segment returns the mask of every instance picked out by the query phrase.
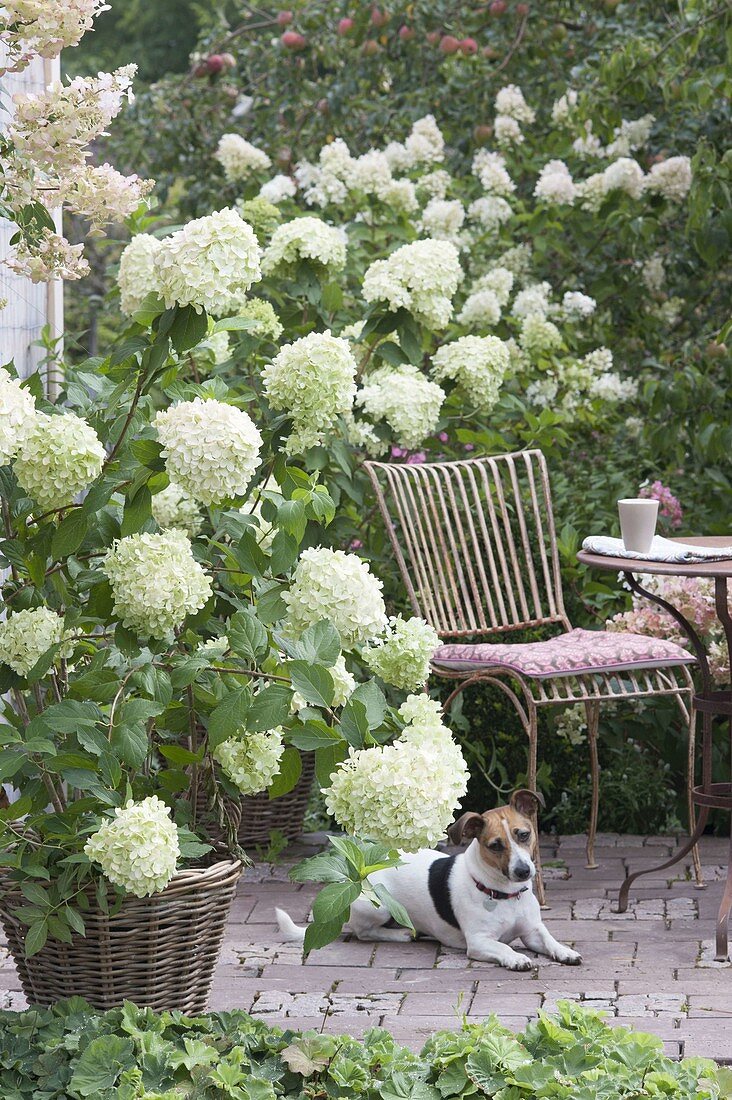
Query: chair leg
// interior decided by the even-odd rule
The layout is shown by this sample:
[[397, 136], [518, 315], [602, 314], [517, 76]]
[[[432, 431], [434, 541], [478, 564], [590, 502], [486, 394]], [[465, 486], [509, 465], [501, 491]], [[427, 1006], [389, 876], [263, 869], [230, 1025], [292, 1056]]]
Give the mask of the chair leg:
[[[536, 707], [531, 705], [528, 709], [528, 722], [525, 727], [528, 739], [528, 768], [527, 772], [528, 788], [536, 792], [537, 780], [538, 716]], [[539, 842], [539, 831], [538, 810], [535, 810], [533, 817], [537, 840], [534, 860], [536, 868], [535, 889], [538, 902], [542, 908], [547, 908]]]
[[592, 791], [590, 818], [586, 848], [587, 869], [597, 869], [599, 865], [596, 861], [594, 852], [598, 821], [599, 807], [599, 792], [600, 772], [598, 748], [598, 736], [600, 707], [598, 701], [587, 701], [585, 705], [591, 771]]
[[[696, 729], [697, 713], [695, 707], [690, 702], [688, 714], [688, 753], [687, 776], [687, 797], [689, 828], [689, 836], [693, 835], [696, 827], [696, 809], [693, 797], [693, 789], [695, 784], [696, 746]], [[698, 842], [693, 847], [691, 852], [695, 878], [695, 886], [699, 889], [704, 889], [706, 885], [704, 881]]]

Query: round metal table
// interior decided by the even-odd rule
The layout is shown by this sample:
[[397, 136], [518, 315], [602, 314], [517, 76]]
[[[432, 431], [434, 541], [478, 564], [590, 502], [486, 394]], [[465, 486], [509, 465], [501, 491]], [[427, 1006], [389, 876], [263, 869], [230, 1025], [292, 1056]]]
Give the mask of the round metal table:
[[[732, 575], [732, 560], [685, 563], [657, 562], [600, 555], [582, 551], [577, 556], [581, 563], [591, 568], [623, 574], [628, 585], [633, 592], [664, 608], [676, 621], [688, 637], [699, 666], [700, 690], [694, 695], [693, 704], [702, 717], [703, 726], [702, 749], [702, 784], [693, 788], [693, 801], [700, 809], [696, 825], [688, 841], [672, 858], [661, 864], [628, 874], [619, 892], [619, 911], [624, 912], [627, 908], [630, 887], [639, 876], [663, 870], [679, 861], [687, 854], [702, 835], [712, 808], [732, 811], [732, 782], [712, 782], [712, 734], [714, 717], [729, 718], [729, 734], [732, 748], [732, 691], [715, 689], [710, 671], [707, 652], [694, 626], [675, 607], [654, 593], [648, 592], [638, 583], [635, 574], [707, 578], [714, 581], [716, 614], [725, 634], [728, 652], [732, 657], [732, 620], [728, 600], [728, 580]], [[728, 926], [732, 903], [732, 821], [726, 884], [718, 914], [716, 930], [716, 961], [728, 961]], [[724, 547], [732, 544], [732, 537], [715, 536], [678, 539], [673, 541], [709, 547]]]

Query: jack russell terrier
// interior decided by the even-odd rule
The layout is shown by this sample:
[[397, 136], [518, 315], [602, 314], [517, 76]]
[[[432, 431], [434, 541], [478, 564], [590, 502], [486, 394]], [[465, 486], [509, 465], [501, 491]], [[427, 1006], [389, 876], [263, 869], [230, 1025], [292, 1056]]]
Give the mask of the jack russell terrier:
[[[446, 947], [466, 949], [468, 958], [497, 964], [515, 971], [530, 970], [534, 964], [529, 957], [514, 950], [510, 945], [517, 938], [530, 950], [566, 965], [580, 965], [581, 955], [556, 940], [545, 927], [531, 883], [537, 871], [532, 856], [536, 839], [532, 817], [542, 797], [522, 788], [513, 794], [508, 805], [482, 813], [466, 812], [447, 830], [450, 841], [457, 845], [470, 841], [466, 850], [453, 856], [429, 849], [402, 855], [400, 866], [373, 873], [369, 881], [383, 884], [407, 911], [418, 935], [437, 940]], [[391, 919], [387, 909], [360, 898], [351, 906], [349, 928], [362, 941], [404, 941], [412, 938], [409, 929], [388, 926]], [[306, 931], [279, 908], [275, 913], [285, 942], [302, 942]]]

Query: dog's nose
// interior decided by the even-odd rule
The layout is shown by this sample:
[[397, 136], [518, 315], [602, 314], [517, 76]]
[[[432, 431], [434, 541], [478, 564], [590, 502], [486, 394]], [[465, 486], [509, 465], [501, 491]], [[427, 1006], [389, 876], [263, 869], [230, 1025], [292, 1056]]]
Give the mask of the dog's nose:
[[519, 863], [514, 867], [513, 874], [514, 878], [519, 881], [525, 881], [530, 877], [531, 873], [530, 865], [526, 863]]

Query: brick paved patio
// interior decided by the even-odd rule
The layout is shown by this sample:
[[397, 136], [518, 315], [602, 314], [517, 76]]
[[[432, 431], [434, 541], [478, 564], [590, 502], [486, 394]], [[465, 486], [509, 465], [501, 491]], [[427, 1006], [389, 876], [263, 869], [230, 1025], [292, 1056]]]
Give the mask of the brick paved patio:
[[[672, 868], [674, 882], [663, 874], [642, 879], [626, 915], [613, 912], [617, 887], [629, 862], [635, 869], [672, 852], [676, 839], [605, 835], [598, 840], [599, 871], [584, 867], [584, 837], [569, 837], [541, 845], [547, 869], [550, 910], [545, 916], [553, 933], [583, 953], [584, 965], [572, 969], [540, 959], [534, 972], [512, 973], [494, 966], [467, 961], [465, 956], [427, 941], [404, 944], [339, 942], [313, 954], [304, 965], [298, 944], [280, 944], [272, 910], [277, 905], [286, 908], [296, 921], [306, 921], [314, 889], [289, 883], [286, 864], [248, 869], [239, 888], [210, 1000], [211, 1009], [245, 1008], [277, 1025], [361, 1034], [369, 1026], [384, 1025], [402, 1042], [418, 1047], [435, 1028], [454, 1027], [463, 1013], [471, 1020], [495, 1012], [510, 1028], [521, 1029], [540, 1007], [549, 1008], [560, 998], [580, 1000], [613, 1016], [617, 1022], [659, 1034], [671, 1056], [699, 1054], [732, 1061], [732, 967], [713, 962], [712, 938], [728, 841], [707, 837], [701, 850], [708, 887], [701, 892], [691, 884], [688, 863]], [[25, 1006], [11, 962], [6, 958], [0, 976], [0, 1004], [14, 1009]]]

